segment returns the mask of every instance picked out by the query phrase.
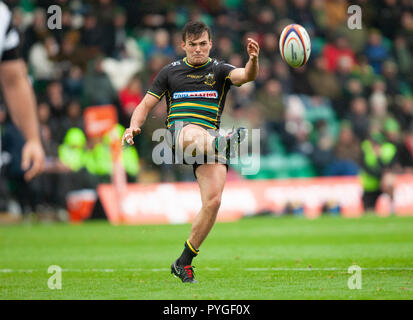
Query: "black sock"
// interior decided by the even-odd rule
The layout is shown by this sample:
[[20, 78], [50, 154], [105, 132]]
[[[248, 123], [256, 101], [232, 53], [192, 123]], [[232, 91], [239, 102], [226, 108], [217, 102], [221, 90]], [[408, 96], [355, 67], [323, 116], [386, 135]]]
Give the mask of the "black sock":
[[178, 259], [177, 264], [186, 266], [187, 265], [191, 265], [192, 261], [192, 259], [198, 255], [199, 251], [187, 240], [185, 243], [185, 246], [183, 251], [181, 255]]

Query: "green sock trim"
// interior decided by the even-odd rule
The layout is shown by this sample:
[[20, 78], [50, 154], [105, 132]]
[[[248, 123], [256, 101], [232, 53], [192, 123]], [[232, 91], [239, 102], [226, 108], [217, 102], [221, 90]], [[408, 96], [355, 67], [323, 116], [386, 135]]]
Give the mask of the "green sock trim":
[[216, 152], [220, 152], [221, 151], [220, 148], [220, 139], [224, 138], [226, 137], [220, 136], [219, 136], [215, 138], [214, 141], [214, 148]]

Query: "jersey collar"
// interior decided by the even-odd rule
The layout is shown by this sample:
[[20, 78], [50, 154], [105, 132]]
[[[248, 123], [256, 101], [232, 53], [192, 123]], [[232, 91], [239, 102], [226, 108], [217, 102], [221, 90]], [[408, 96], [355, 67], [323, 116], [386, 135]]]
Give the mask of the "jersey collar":
[[191, 64], [187, 61], [187, 57], [185, 57], [184, 59], [183, 57], [183, 62], [188, 66], [192, 68], [200, 68], [205, 66], [209, 64], [209, 63], [213, 60], [209, 57], [207, 62], [202, 65], [200, 65], [196, 66]]

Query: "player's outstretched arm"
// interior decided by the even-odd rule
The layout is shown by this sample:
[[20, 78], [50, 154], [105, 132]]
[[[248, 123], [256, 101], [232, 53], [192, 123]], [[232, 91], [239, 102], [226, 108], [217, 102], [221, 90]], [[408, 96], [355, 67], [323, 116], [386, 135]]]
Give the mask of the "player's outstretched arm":
[[25, 144], [22, 151], [22, 169], [27, 171], [25, 174], [25, 179], [30, 180], [42, 170], [44, 163], [45, 157], [40, 138], [39, 127], [37, 119], [35, 95], [28, 79], [26, 65], [22, 59], [13, 59], [15, 60], [5, 61], [0, 64], [0, 81], [6, 102], [8, 106], [9, 112], [13, 121], [22, 133], [26, 140]]
[[237, 68], [231, 71], [230, 78], [233, 84], [237, 86], [240, 86], [245, 83], [255, 80], [258, 74], [259, 68], [258, 59], [259, 51], [259, 47], [258, 43], [254, 40], [248, 37], [247, 51], [249, 56], [249, 60], [244, 68]]
[[141, 128], [144, 123], [146, 119], [148, 114], [151, 110], [159, 101], [157, 98], [147, 93], [142, 100], [135, 109], [132, 115], [130, 123], [130, 127], [126, 129], [122, 138], [122, 145], [125, 145], [125, 140], [128, 144], [132, 145], [134, 144], [133, 137], [141, 132]]

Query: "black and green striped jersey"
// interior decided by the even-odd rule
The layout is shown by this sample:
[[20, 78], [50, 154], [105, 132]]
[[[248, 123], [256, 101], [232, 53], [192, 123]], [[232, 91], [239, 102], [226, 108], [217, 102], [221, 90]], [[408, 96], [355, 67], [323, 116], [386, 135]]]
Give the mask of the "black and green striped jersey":
[[226, 97], [232, 83], [229, 77], [230, 72], [236, 68], [229, 64], [209, 58], [205, 64], [198, 66], [190, 65], [184, 57], [184, 59], [173, 62], [164, 67], [157, 75], [148, 93], [154, 96], [160, 100], [164, 96], [166, 97], [167, 109], [167, 118], [165, 123], [168, 128], [173, 125], [175, 121], [186, 121], [192, 123], [197, 124], [206, 128], [219, 129], [220, 123], [220, 118], [223, 110]]

